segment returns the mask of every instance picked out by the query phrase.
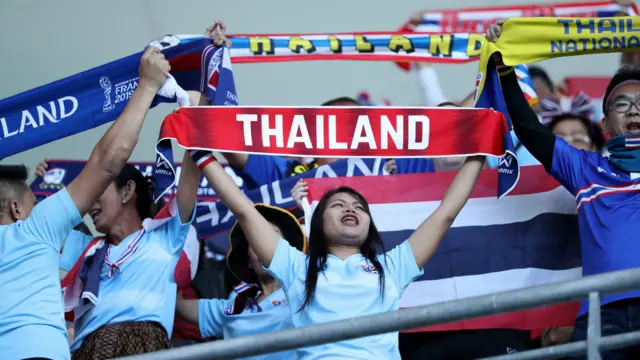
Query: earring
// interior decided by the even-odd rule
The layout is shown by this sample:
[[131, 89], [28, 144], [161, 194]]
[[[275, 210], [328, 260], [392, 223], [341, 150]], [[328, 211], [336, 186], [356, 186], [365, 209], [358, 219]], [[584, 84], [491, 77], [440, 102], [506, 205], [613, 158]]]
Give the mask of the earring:
[[126, 200], [122, 200], [122, 203], [125, 204], [126, 202]]

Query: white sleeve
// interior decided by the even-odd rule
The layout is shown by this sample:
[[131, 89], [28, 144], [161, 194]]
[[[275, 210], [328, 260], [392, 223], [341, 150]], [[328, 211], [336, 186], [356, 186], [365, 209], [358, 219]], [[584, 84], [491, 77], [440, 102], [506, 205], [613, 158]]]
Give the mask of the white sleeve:
[[423, 102], [425, 106], [436, 106], [444, 102], [448, 101], [444, 95], [440, 86], [437, 72], [430, 66], [415, 67], [418, 74], [419, 82], [423, 98]]

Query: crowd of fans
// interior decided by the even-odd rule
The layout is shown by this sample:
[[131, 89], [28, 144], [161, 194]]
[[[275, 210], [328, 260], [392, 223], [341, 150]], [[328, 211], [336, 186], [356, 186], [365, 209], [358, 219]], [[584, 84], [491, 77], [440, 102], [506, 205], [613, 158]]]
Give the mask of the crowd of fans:
[[[158, 49], [149, 46], [140, 60], [140, 83], [125, 110], [96, 145], [82, 172], [65, 188], [36, 205], [35, 197], [25, 182], [28, 174], [25, 166], [0, 165], [0, 359], [102, 359], [142, 353], [203, 342], [274, 331], [398, 309], [400, 296], [409, 283], [416, 279], [468, 199], [482, 168], [497, 168], [497, 160], [479, 157], [435, 159], [385, 159], [383, 172], [390, 175], [444, 171], [458, 172], [441, 204], [404, 243], [382, 255], [376, 253], [381, 241], [366, 201], [356, 190], [344, 187], [324, 194], [313, 215], [308, 240], [296, 217], [283, 208], [251, 204], [222, 167], [206, 151], [185, 151], [177, 194], [168, 203], [152, 203], [153, 183], [127, 162], [136, 143], [139, 132], [154, 95], [164, 83], [170, 66]], [[584, 93], [570, 95], [538, 66], [528, 67], [540, 103], [532, 107], [526, 101], [511, 68], [500, 68], [504, 95], [513, 124], [517, 155], [522, 166], [541, 165], [574, 195], [596, 183], [609, 191], [607, 196], [597, 196], [578, 209], [584, 275], [640, 266], [633, 227], [636, 223], [635, 173], [640, 172], [640, 158], [624, 146], [624, 139], [640, 133], [640, 58], [636, 52], [622, 55], [621, 67], [608, 85], [603, 104], [604, 120], [595, 118], [593, 105]], [[585, 340], [587, 312], [583, 304], [574, 327], [544, 329], [541, 336], [532, 339], [531, 331], [500, 329], [385, 334], [261, 356], [257, 358], [468, 359], [518, 352], [538, 347]], [[238, 220], [229, 235], [231, 248], [223, 261], [205, 260], [202, 254], [195, 279], [180, 260], [185, 243], [198, 242], [192, 223], [200, 172]], [[224, 153], [229, 164], [243, 179], [247, 190], [297, 175], [340, 159], [303, 159], [251, 154]], [[602, 318], [605, 335], [630, 331], [640, 326], [640, 291], [603, 297]], [[441, 91], [436, 71], [428, 65], [414, 64], [425, 106], [455, 107], [472, 105], [472, 94], [459, 101], [448, 100]], [[222, 22], [206, 30], [217, 46], [229, 46]], [[322, 106], [361, 106], [366, 98], [335, 97]], [[640, 349], [633, 347], [605, 353], [605, 358], [639, 358]], [[290, 194], [300, 204], [309, 189], [302, 178]], [[80, 304], [65, 321], [60, 308], [74, 297]], [[83, 225], [82, 216], [88, 213], [101, 237], [95, 238]], [[202, 93], [190, 92], [191, 105], [210, 105]], [[502, 30], [499, 23], [487, 30], [488, 41], [497, 41]], [[35, 169], [38, 177], [47, 171], [45, 160]], [[85, 286], [79, 294], [74, 285], [78, 277]], [[617, 175], [605, 179], [603, 173]]]

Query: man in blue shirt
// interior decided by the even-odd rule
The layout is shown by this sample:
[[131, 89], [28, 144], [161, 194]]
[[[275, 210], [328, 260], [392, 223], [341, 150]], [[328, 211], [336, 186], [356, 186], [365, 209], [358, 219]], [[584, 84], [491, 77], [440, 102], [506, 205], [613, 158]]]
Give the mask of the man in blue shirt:
[[[606, 158], [599, 153], [577, 149], [553, 134], [549, 128], [540, 123], [528, 104], [518, 86], [516, 76], [511, 68], [499, 68], [504, 95], [515, 133], [527, 149], [538, 159], [545, 169], [576, 197], [584, 276], [640, 267], [640, 244], [637, 233], [640, 222], [640, 188], [638, 180], [640, 176], [640, 67], [631, 67], [619, 70], [611, 80], [604, 95], [602, 129], [612, 137], [605, 145], [610, 155]], [[603, 336], [628, 332], [640, 328], [640, 289], [624, 293], [604, 296], [601, 307]], [[572, 336], [573, 341], [585, 340], [587, 331], [588, 301], [582, 301]], [[640, 359], [640, 345], [628, 348], [603, 352], [604, 359]], [[500, 23], [490, 27], [487, 33], [488, 41], [496, 41], [501, 32]]]
[[171, 66], [157, 48], [149, 46], [141, 58], [139, 84], [122, 114], [112, 125], [95, 147], [82, 172], [65, 188], [36, 205], [36, 198], [26, 182], [28, 170], [22, 165], [0, 165], [0, 290], [0, 358], [5, 359], [18, 359], [41, 358], [56, 360], [70, 359], [70, 353], [64, 317], [58, 266], [62, 243], [76, 225], [82, 223], [82, 217], [117, 176], [131, 154], [137, 142], [144, 118], [158, 90], [164, 83]]

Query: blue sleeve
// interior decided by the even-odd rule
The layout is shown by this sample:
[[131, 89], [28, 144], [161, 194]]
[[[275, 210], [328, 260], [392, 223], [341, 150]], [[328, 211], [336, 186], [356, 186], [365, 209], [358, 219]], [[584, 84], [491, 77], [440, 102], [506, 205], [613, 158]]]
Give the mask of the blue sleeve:
[[224, 313], [228, 300], [222, 299], [201, 299], [198, 303], [198, 321], [200, 332], [203, 337], [223, 337]]
[[179, 253], [183, 250], [186, 239], [189, 233], [190, 227], [195, 215], [195, 210], [192, 212], [190, 220], [185, 223], [182, 223], [176, 199], [175, 198], [166, 206], [170, 206], [170, 212], [172, 216], [167, 222], [156, 229], [152, 230], [154, 232], [160, 233], [160, 238], [164, 240], [164, 244], [172, 255]]
[[418, 267], [410, 245], [407, 240], [385, 254], [386, 259], [380, 259], [382, 265], [387, 267], [384, 269], [388, 272], [385, 276], [393, 279], [401, 294], [409, 284], [418, 278], [423, 274], [423, 270]]
[[74, 227], [82, 222], [82, 218], [66, 189], [67, 188], [63, 188], [53, 195], [47, 198], [35, 206], [30, 214], [25, 221], [20, 223], [20, 229], [33, 238], [43, 242], [54, 248], [59, 253], [62, 246], [62, 244]]
[[433, 160], [424, 158], [399, 158], [395, 160], [397, 168], [397, 174], [409, 174], [418, 173], [435, 172], [435, 166]]
[[556, 138], [552, 159], [552, 164], [550, 174], [568, 190], [574, 195], [580, 187], [580, 182], [583, 176], [583, 169], [588, 162], [588, 152], [574, 148], [561, 138], [557, 137]]
[[92, 240], [94, 238], [81, 232], [73, 229], [66, 239], [64, 243], [64, 247], [61, 255], [59, 268], [67, 272], [71, 270], [75, 264], [82, 254], [82, 252]]
[[284, 239], [280, 238], [277, 247], [267, 271], [274, 277], [285, 291], [287, 291], [293, 283], [296, 278], [297, 274], [306, 271], [306, 255], [297, 249], [293, 247]]
[[288, 160], [280, 156], [262, 155], [250, 154], [248, 157], [247, 162], [243, 170], [237, 173], [247, 183], [247, 189], [253, 189], [265, 184], [269, 184], [275, 181], [281, 180], [287, 177], [286, 172], [293, 160]]

